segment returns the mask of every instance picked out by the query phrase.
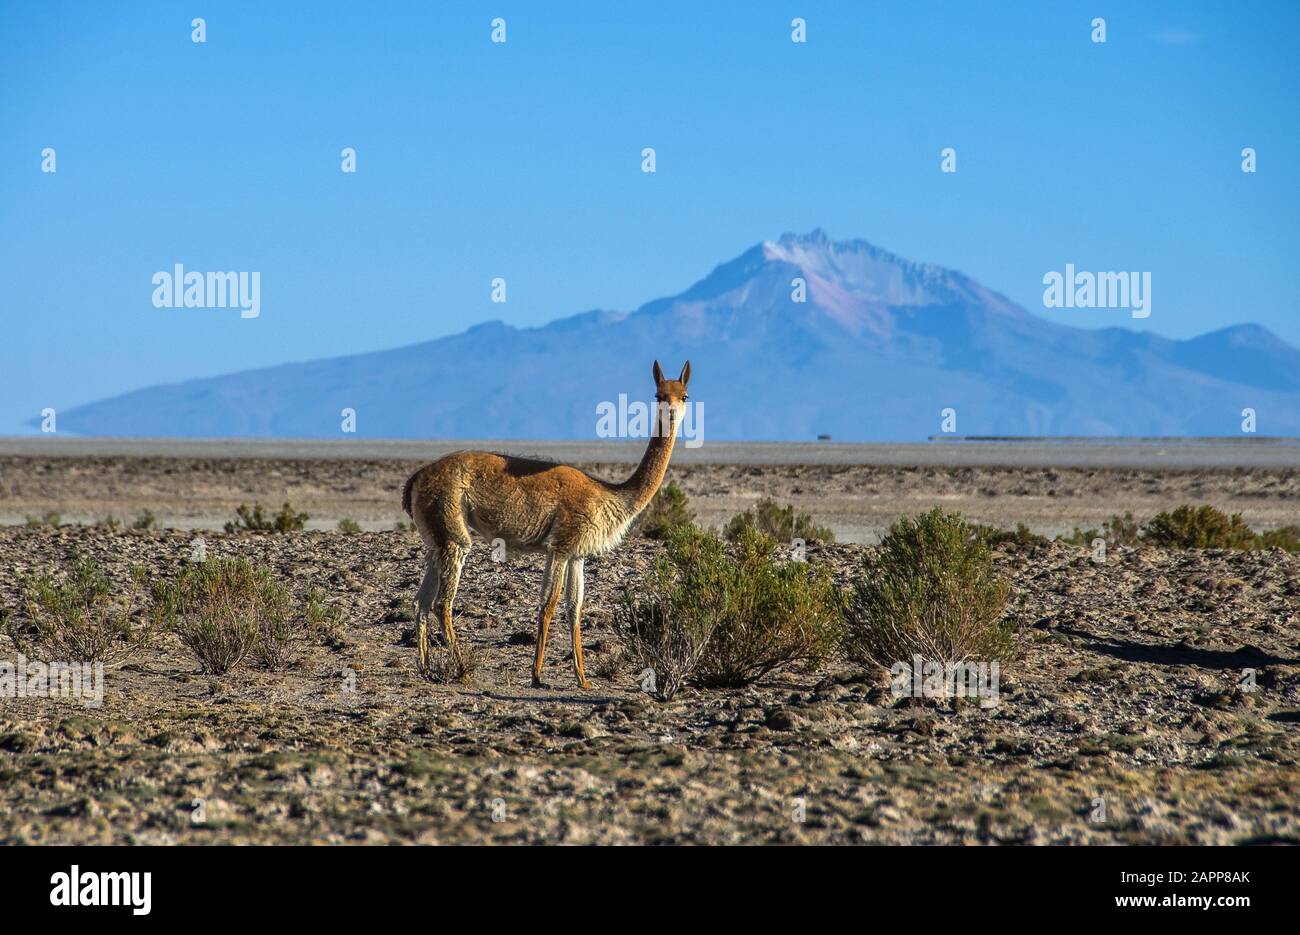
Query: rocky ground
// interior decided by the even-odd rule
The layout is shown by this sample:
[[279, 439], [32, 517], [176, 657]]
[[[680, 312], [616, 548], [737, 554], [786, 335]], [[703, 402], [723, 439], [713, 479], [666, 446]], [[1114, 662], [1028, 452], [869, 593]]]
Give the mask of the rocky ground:
[[[832, 528], [840, 541], [875, 543], [882, 529], [899, 516], [941, 505], [984, 522], [1007, 526], [1022, 522], [1043, 535], [1068, 534], [1074, 526], [1097, 527], [1114, 513], [1131, 510], [1141, 521], [1181, 503], [1209, 503], [1229, 512], [1240, 512], [1248, 524], [1261, 529], [1297, 522], [1300, 469], [1181, 470], [958, 467], [892, 467], [857, 465], [739, 465], [674, 463], [668, 475], [685, 489], [702, 523], [717, 526], [765, 494], [796, 505]], [[308, 528], [333, 529], [341, 518], [351, 518], [370, 530], [390, 529], [401, 518], [400, 491], [405, 478], [422, 463], [404, 460], [171, 457], [69, 457], [0, 455], [0, 524], [18, 524], [53, 509], [66, 522], [91, 523], [109, 516], [129, 521], [148, 508], [163, 526], [220, 529], [239, 505], [258, 501], [275, 510], [286, 500], [309, 514]], [[606, 479], [623, 479], [633, 470], [628, 464], [582, 464], [584, 470]]]
[[[172, 636], [107, 676], [104, 704], [95, 710], [70, 700], [0, 699], [0, 840], [9, 843], [464, 842], [1197, 843], [1300, 842], [1300, 557], [1278, 551], [1226, 553], [1115, 549], [1099, 564], [1083, 549], [1057, 544], [998, 552], [997, 567], [1011, 579], [1024, 623], [1019, 657], [1004, 667], [995, 707], [893, 698], [880, 674], [837, 662], [821, 671], [782, 674], [744, 691], [688, 691], [667, 704], [642, 694], [631, 666], [618, 663], [610, 613], [618, 589], [638, 586], [659, 546], [639, 540], [588, 564], [586, 638], [593, 690], [574, 691], [563, 627], [548, 651], [549, 690], [528, 687], [540, 561], [528, 557], [495, 564], [481, 544], [468, 561], [458, 601], [458, 630], [485, 660], [470, 688], [430, 685], [415, 670], [408, 609], [420, 575], [420, 547], [412, 532], [204, 535], [208, 556], [241, 555], [269, 564], [295, 588], [322, 588], [340, 624], [287, 673], [246, 666], [223, 678], [205, 677]], [[62, 570], [78, 553], [99, 559], [125, 589], [133, 563], [170, 577], [193, 555], [195, 532], [8, 527], [0, 530], [0, 608], [15, 609], [21, 575]], [[1277, 503], [1298, 481], [1275, 476], [1237, 477], [1221, 497]], [[840, 585], [852, 584], [865, 546], [812, 546], [810, 559], [830, 563]], [[842, 480], [860, 490], [891, 484], [893, 475], [857, 468]], [[1030, 492], [1104, 481], [1059, 476], [1020, 480]], [[728, 482], [721, 468], [683, 479], [690, 491]], [[799, 479], [747, 479], [749, 491], [789, 491]], [[405, 469], [387, 467], [355, 483], [387, 488]], [[33, 497], [24, 484], [9, 474], [6, 497]], [[958, 478], [967, 496], [979, 497], [980, 477]], [[1162, 508], [1195, 497], [1164, 489]], [[0, 636], [0, 660], [14, 659], [16, 647]], [[65, 474], [53, 474], [44, 486], [72, 489]]]

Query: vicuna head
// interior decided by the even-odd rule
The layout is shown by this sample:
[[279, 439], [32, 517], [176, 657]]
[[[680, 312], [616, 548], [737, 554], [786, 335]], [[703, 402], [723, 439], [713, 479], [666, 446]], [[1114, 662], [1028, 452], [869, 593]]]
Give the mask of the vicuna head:
[[686, 361], [678, 378], [674, 380], [666, 379], [658, 360], [653, 364], [653, 376], [656, 383], [656, 397], [659, 414], [656, 424], [662, 434], [673, 435], [677, 426], [681, 424], [688, 396], [687, 389], [691, 373], [691, 363]]

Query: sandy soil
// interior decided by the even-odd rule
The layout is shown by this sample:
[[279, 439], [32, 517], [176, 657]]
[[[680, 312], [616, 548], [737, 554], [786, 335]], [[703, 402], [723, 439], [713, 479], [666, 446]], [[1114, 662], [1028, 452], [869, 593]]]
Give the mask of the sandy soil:
[[[664, 705], [646, 697], [627, 668], [611, 664], [610, 606], [619, 587], [636, 586], [659, 546], [639, 540], [588, 566], [588, 667], [604, 673], [590, 693], [572, 691], [566, 634], [554, 636], [548, 658], [551, 690], [527, 685], [539, 561], [492, 562], [481, 545], [469, 559], [458, 603], [458, 627], [487, 660], [469, 689], [430, 685], [415, 673], [408, 609], [421, 570], [415, 534], [392, 531], [352, 535], [320, 531], [281, 536], [206, 534], [208, 555], [249, 555], [298, 588], [322, 587], [343, 622], [335, 638], [311, 647], [301, 666], [283, 674], [248, 666], [220, 680], [204, 676], [170, 635], [132, 664], [109, 672], [103, 707], [40, 699], [0, 700], [0, 840], [7, 842], [624, 842], [1191, 843], [1300, 842], [1300, 555], [1113, 549], [1104, 565], [1063, 544], [997, 554], [998, 568], [1012, 580], [1025, 624], [1020, 658], [1005, 667], [995, 708], [892, 697], [878, 674], [838, 663], [823, 671], [778, 676], [746, 691], [691, 691]], [[263, 464], [245, 474], [208, 466], [112, 464], [81, 475], [6, 472], [5, 503], [70, 508], [84, 488], [107, 491], [86, 505], [140, 503], [158, 509], [172, 490], [192, 492], [185, 508], [217, 513], [242, 496], [340, 503], [353, 516], [386, 521], [395, 516], [387, 499], [406, 467], [366, 465], [352, 478], [318, 464]], [[858, 470], [841, 473], [794, 470], [775, 475], [722, 470], [678, 474], [693, 495], [744, 498], [769, 490], [894, 508], [937, 482], [953, 505], [985, 504], [984, 516], [1005, 518], [1008, 503], [1041, 505], [1045, 515], [1081, 490], [1112, 505], [1184, 499], [1204, 477], [1114, 479], [1103, 475], [936, 475]], [[0, 607], [14, 608], [21, 574], [64, 567], [74, 554], [94, 555], [124, 586], [132, 563], [171, 576], [192, 553], [193, 532], [0, 528]], [[1206, 498], [1281, 512], [1296, 478], [1233, 474]], [[810, 559], [830, 563], [840, 584], [852, 583], [864, 546], [813, 547]], [[1240, 689], [1244, 670], [1255, 670], [1255, 691]], [[0, 636], [0, 659], [15, 650]]]

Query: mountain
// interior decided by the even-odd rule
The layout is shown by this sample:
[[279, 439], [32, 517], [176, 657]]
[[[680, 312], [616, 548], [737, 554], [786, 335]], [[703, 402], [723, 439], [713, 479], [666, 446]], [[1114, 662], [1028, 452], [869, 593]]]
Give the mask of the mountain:
[[[359, 436], [405, 438], [595, 438], [598, 403], [651, 399], [651, 361], [657, 357], [673, 375], [688, 356], [693, 362], [692, 401], [704, 405], [703, 439], [809, 439], [826, 432], [838, 440], [919, 439], [940, 432], [941, 410], [954, 407], [960, 434], [1229, 435], [1239, 434], [1243, 407], [1256, 409], [1261, 434], [1300, 435], [1300, 353], [1258, 325], [1237, 325], [1183, 342], [1120, 328], [1085, 330], [1036, 316], [959, 272], [903, 259], [861, 240], [834, 242], [819, 230], [763, 242], [724, 264], [677, 296], [652, 301], [629, 313], [590, 311], [526, 330], [491, 321], [460, 334], [392, 350], [280, 366], [147, 388], [59, 413], [59, 429], [87, 435], [340, 437], [340, 410], [355, 409]], [[794, 278], [806, 280], [806, 302], [791, 301]]]

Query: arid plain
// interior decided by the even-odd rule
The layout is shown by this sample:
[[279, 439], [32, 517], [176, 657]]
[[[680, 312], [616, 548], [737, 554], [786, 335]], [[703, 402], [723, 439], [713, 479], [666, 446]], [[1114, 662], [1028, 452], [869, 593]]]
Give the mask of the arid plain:
[[[145, 448], [132, 453], [0, 451], [0, 609], [16, 610], [23, 576], [64, 570], [75, 556], [94, 557], [124, 590], [133, 565], [165, 579], [190, 562], [199, 535], [209, 556], [247, 556], [296, 588], [320, 588], [338, 624], [288, 672], [247, 665], [222, 678], [205, 676], [169, 634], [133, 661], [107, 671], [103, 707], [53, 699], [0, 698], [0, 798], [7, 842], [577, 842], [1196, 843], [1300, 842], [1300, 555], [1286, 552], [1112, 548], [1101, 563], [1085, 548], [1057, 542], [1006, 544], [995, 549], [995, 567], [1009, 580], [1022, 630], [1019, 655], [1004, 668], [996, 707], [891, 697], [882, 674], [837, 660], [815, 671], [783, 673], [744, 690], [688, 689], [669, 703], [648, 698], [619, 656], [610, 614], [618, 594], [643, 582], [663, 546], [639, 537], [588, 565], [585, 631], [593, 690], [573, 690], [566, 633], [551, 637], [547, 690], [528, 686], [540, 558], [519, 555], [494, 563], [481, 542], [471, 553], [457, 601], [457, 628], [484, 660], [470, 687], [433, 685], [416, 674], [410, 607], [421, 571], [419, 538], [396, 524], [402, 480], [427, 457], [408, 449], [395, 456], [319, 457], [201, 448], [170, 455]], [[1211, 503], [1262, 530], [1300, 521], [1300, 467], [1275, 451], [1245, 468], [1223, 463], [1085, 463], [1094, 450], [1056, 458], [1064, 466], [981, 463], [781, 463], [768, 454], [732, 464], [684, 458], [669, 470], [702, 523], [717, 526], [764, 495], [792, 504], [833, 528], [839, 543], [811, 546], [808, 559], [829, 564], [837, 585], [850, 587], [881, 530], [897, 517], [939, 506], [1003, 528], [1022, 523], [1049, 537], [1131, 510], [1139, 520], [1184, 503]], [[277, 509], [285, 500], [310, 516], [306, 531], [277, 535], [219, 531], [241, 503]], [[581, 467], [610, 480], [629, 473], [623, 457]], [[125, 529], [145, 509], [156, 515], [157, 529]], [[363, 532], [337, 532], [340, 519], [356, 520]], [[62, 525], [26, 525], [52, 511]], [[0, 635], [0, 660], [18, 651]]]

